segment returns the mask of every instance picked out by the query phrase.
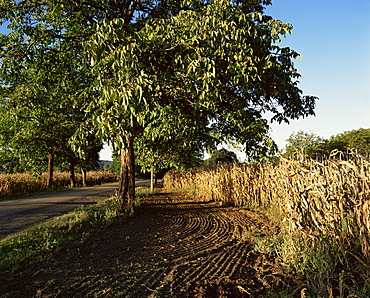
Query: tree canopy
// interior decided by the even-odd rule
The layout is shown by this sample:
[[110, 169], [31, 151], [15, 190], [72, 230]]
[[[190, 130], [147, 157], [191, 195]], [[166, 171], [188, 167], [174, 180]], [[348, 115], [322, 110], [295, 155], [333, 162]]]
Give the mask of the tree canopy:
[[312, 132], [299, 131], [291, 134], [287, 140], [287, 144], [284, 150], [284, 156], [291, 156], [297, 153], [306, 155], [311, 156], [324, 153], [325, 149], [324, 150], [323, 145], [326, 141], [325, 139]]
[[224, 148], [223, 148], [213, 152], [210, 157], [206, 160], [204, 162], [205, 165], [215, 165], [219, 163], [227, 163], [238, 162], [238, 159], [236, 154], [232, 151], [230, 151]]
[[364, 156], [370, 156], [370, 129], [361, 128], [357, 130], [347, 131], [331, 137], [328, 141], [327, 144], [328, 149], [337, 149], [343, 151], [354, 149], [360, 154]]
[[357, 130], [348, 131], [331, 136], [329, 139], [325, 139], [312, 132], [308, 132], [300, 131], [291, 135], [287, 140], [288, 144], [285, 148], [283, 156], [290, 156], [298, 152], [302, 153], [308, 156], [313, 157], [322, 156], [329, 157], [334, 149], [345, 153], [349, 150], [354, 150], [358, 153], [364, 156], [369, 156], [370, 152], [370, 129], [361, 128]]
[[[268, 0], [216, 1], [115, 1], [91, 0], [83, 2], [77, 1], [46, 0], [42, 2], [34, 1], [6, 1], [1, 4], [1, 19], [10, 22], [11, 34], [1, 36], [1, 64], [4, 74], [2, 84], [17, 88], [30, 82], [22, 79], [34, 69], [35, 75], [30, 76], [32, 83], [57, 105], [60, 98], [73, 103], [72, 107], [83, 112], [82, 124], [76, 135], [80, 136], [79, 147], [83, 144], [83, 139], [93, 131], [121, 151], [121, 182], [120, 191], [123, 201], [130, 206], [134, 193], [135, 144], [142, 143], [149, 153], [147, 158], [153, 158], [159, 151], [169, 141], [185, 152], [194, 152], [201, 148], [214, 148], [223, 142], [232, 141], [240, 143], [253, 154], [265, 154], [275, 146], [268, 137], [269, 127], [267, 113], [271, 114], [272, 121], [283, 122], [314, 114], [315, 97], [303, 95], [298, 86], [300, 76], [294, 66], [293, 60], [300, 55], [292, 49], [278, 45], [281, 38], [292, 31], [292, 26], [263, 14], [264, 6], [272, 3]], [[48, 61], [52, 62], [52, 69], [60, 69], [62, 76], [57, 74], [49, 83]], [[78, 80], [65, 80], [64, 76]]]
[[77, 20], [67, 18], [60, 6], [62, 2], [56, 1], [43, 2], [31, 1], [2, 1], [1, 6], [1, 20], [9, 22], [10, 33], [0, 35], [0, 51], [2, 75], [0, 81], [3, 87], [0, 94], [1, 100], [0, 104], [3, 111], [0, 121], [1, 145], [22, 164], [24, 169], [39, 172], [49, 169], [49, 183], [51, 187], [53, 166], [56, 161], [58, 165], [68, 164], [71, 171], [71, 184], [74, 184], [74, 166], [78, 164], [84, 168], [92, 168], [99, 158], [98, 153], [102, 147], [102, 142], [91, 134], [91, 129], [80, 150], [83, 154], [79, 158], [70, 145], [70, 141], [80, 124], [86, 120], [82, 99], [77, 100], [77, 92], [89, 85], [89, 75], [82, 69], [82, 51], [81, 38], [76, 30], [82, 30], [72, 24]]
[[[313, 114], [314, 102], [315, 98], [311, 96], [302, 96], [296, 80], [299, 76], [293, 66], [292, 59], [298, 57], [297, 53], [287, 48], [281, 48], [275, 44], [283, 34], [291, 32], [291, 26], [256, 13], [246, 14], [237, 6], [228, 1], [219, 1], [205, 6], [198, 11], [186, 10], [171, 18], [150, 20], [139, 32], [125, 25], [124, 20], [118, 19], [97, 26], [97, 32], [87, 44], [90, 55], [90, 62], [96, 75], [96, 80], [93, 88], [101, 90], [100, 99], [90, 103], [89, 109], [94, 111], [93, 119], [102, 131], [120, 135], [144, 129], [148, 124], [157, 123], [160, 129], [168, 131], [167, 125], [174, 131], [178, 123], [181, 129], [190, 126], [204, 129], [208, 135], [218, 139], [235, 139], [244, 144], [260, 131], [264, 133], [269, 128], [263, 118], [265, 112], [273, 112], [273, 120], [281, 122]], [[125, 139], [115, 140], [124, 144]], [[171, 121], [162, 121], [171, 117]]]

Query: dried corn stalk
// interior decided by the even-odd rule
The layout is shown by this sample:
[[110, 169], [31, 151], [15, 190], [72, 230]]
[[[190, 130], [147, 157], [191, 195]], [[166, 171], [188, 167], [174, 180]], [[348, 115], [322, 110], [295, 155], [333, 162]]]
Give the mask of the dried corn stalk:
[[167, 188], [186, 188], [194, 184], [199, 196], [237, 206], [245, 206], [250, 208], [268, 206], [273, 203], [278, 206], [288, 222], [291, 231], [298, 231], [307, 237], [328, 236], [347, 246], [348, 250], [357, 241], [361, 242], [363, 257], [370, 258], [370, 164], [369, 160], [353, 153], [344, 160], [336, 158], [330, 158], [321, 162], [305, 158], [288, 159], [280, 158], [279, 163], [241, 164], [220, 164], [216, 166], [193, 169], [187, 173], [171, 172], [166, 174], [164, 181]]

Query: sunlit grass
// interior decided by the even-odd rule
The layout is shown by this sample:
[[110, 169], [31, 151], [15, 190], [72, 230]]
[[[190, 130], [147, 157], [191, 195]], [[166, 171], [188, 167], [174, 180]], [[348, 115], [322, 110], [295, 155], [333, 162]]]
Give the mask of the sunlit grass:
[[[282, 225], [279, 233], [262, 237], [254, 237], [252, 240], [254, 244], [254, 251], [260, 253], [267, 253], [276, 255], [279, 258], [286, 274], [302, 275], [305, 279], [304, 288], [301, 289], [301, 297], [369, 297], [370, 291], [370, 277], [368, 265], [360, 261], [355, 257], [348, 254], [348, 252], [343, 253], [336, 243], [329, 238], [308, 238], [296, 233], [289, 233], [286, 225]], [[292, 297], [291, 296], [278, 296], [273, 295], [269, 297]]]
[[[109, 199], [100, 202], [95, 205], [86, 207], [80, 207], [70, 213], [60, 216], [42, 224], [30, 228], [14, 235], [9, 236], [0, 242], [0, 276], [21, 269], [26, 269], [41, 261], [51, 258], [55, 255], [69, 250], [83, 244], [91, 235], [97, 231], [108, 227], [113, 224], [122, 222], [127, 215], [120, 213], [117, 208], [117, 200], [114, 196]], [[152, 193], [145, 187], [136, 188], [137, 196], [137, 202], [133, 205], [138, 206], [141, 198]]]

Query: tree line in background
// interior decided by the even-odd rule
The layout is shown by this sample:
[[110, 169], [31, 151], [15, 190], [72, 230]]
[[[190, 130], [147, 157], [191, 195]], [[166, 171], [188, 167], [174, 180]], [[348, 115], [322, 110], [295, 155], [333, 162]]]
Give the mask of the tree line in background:
[[7, 0], [0, 3], [0, 21], [8, 27], [9, 33], [0, 35], [1, 100], [0, 145], [2, 155], [7, 157], [26, 168], [48, 167], [51, 184], [53, 167], [57, 165], [67, 165], [72, 173], [78, 163], [83, 169], [95, 163], [103, 140], [108, 142], [120, 160], [120, 181], [119, 194], [123, 206], [131, 207], [135, 194], [134, 182], [137, 163], [143, 170], [154, 171], [164, 167], [186, 168], [196, 163], [204, 150], [213, 150], [223, 143], [241, 143], [250, 160], [257, 160], [276, 151], [276, 146], [269, 136], [269, 121], [285, 122], [314, 114], [316, 97], [304, 95], [298, 86], [300, 76], [292, 61], [300, 55], [290, 48], [280, 46], [281, 38], [292, 32], [292, 26], [264, 14], [264, 7], [271, 4], [271, 0], [217, 0], [213, 1], [195, 0], [152, 1], [148, 0], [103, 0], [71, 1], [59, 0], [27, 1]]
[[299, 131], [293, 134], [286, 140], [287, 144], [282, 153], [282, 156], [289, 157], [297, 153], [302, 153], [307, 156], [314, 158], [326, 158], [330, 156], [333, 150], [337, 150], [344, 153], [350, 150], [354, 150], [359, 154], [365, 157], [368, 157], [370, 153], [370, 129], [361, 128], [357, 130], [347, 131], [333, 136], [328, 139], [325, 139], [312, 132]]
[[[350, 151], [354, 151], [364, 157], [368, 157], [370, 154], [370, 129], [361, 128], [357, 130], [347, 131], [333, 136], [328, 139], [325, 139], [312, 132], [299, 131], [291, 134], [291, 136], [286, 140], [287, 144], [284, 149], [272, 155], [265, 157], [268, 159], [274, 159], [279, 156], [288, 157], [292, 157], [297, 154], [300, 156], [302, 155], [316, 159], [326, 159], [334, 154], [335, 158], [341, 157], [338, 151], [344, 154]], [[239, 160], [237, 156], [233, 151], [222, 148], [212, 152], [209, 158], [203, 161], [199, 161], [199, 165], [215, 165], [221, 163], [233, 163], [244, 162], [244, 160]]]

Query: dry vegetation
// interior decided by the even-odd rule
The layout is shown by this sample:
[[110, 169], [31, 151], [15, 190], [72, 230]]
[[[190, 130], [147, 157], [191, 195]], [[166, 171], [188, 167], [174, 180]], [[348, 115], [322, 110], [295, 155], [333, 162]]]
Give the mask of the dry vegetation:
[[[48, 189], [47, 184], [47, 173], [44, 173], [40, 176], [35, 176], [29, 173], [8, 174], [0, 174], [0, 197], [4, 197], [15, 196], [34, 193], [46, 190]], [[86, 185], [96, 185], [104, 183], [114, 182], [118, 179], [114, 173], [107, 171], [91, 171], [87, 173], [87, 178]], [[68, 172], [54, 172], [53, 189], [60, 189], [69, 187], [70, 183], [70, 177]], [[82, 174], [76, 174], [76, 186], [82, 186]]]
[[[197, 195], [225, 203], [257, 210], [278, 210], [281, 217], [281, 224], [289, 236], [290, 240], [285, 240], [285, 247], [289, 241], [291, 247], [289, 252], [284, 248], [286, 255], [281, 257], [286, 261], [294, 255], [296, 263], [305, 263], [304, 256], [298, 256], [299, 249], [312, 253], [326, 255], [332, 258], [331, 263], [327, 260], [327, 271], [336, 269], [329, 267], [338, 265], [341, 269], [356, 271], [359, 267], [361, 270], [351, 276], [351, 280], [364, 280], [364, 287], [370, 288], [369, 280], [370, 240], [370, 161], [354, 153], [344, 156], [338, 153], [323, 161], [318, 161], [302, 157], [291, 159], [280, 158], [278, 162], [269, 162], [257, 164], [222, 164], [217, 166], [194, 169], [186, 173], [174, 172], [166, 174], [164, 182], [166, 188], [179, 189], [194, 189]], [[324, 265], [321, 260], [313, 264], [312, 256], [308, 262], [311, 270]], [[317, 276], [316, 283], [323, 277]], [[305, 241], [304, 248], [301, 241]]]

